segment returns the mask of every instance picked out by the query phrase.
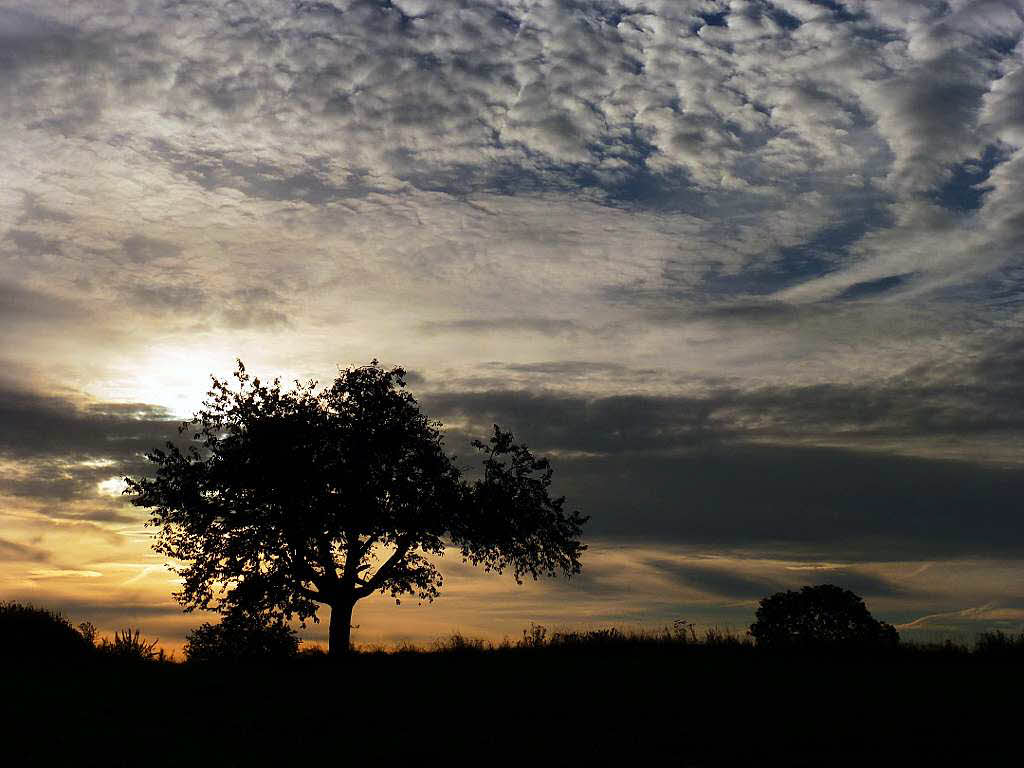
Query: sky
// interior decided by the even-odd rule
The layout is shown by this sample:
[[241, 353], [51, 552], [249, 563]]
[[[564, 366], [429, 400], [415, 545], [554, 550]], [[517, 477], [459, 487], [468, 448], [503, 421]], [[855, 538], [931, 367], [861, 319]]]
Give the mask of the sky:
[[[122, 476], [147, 473], [144, 455], [201, 405], [211, 374], [226, 376], [240, 357], [253, 374], [331, 382], [341, 365], [402, 364], [426, 414], [445, 422], [449, 451], [469, 458], [468, 442], [500, 424], [554, 463], [555, 489], [590, 517], [580, 577], [521, 586], [444, 558], [445, 589], [432, 606], [373, 598], [356, 607], [356, 644], [426, 643], [453, 630], [485, 638], [517, 637], [525, 627], [663, 626], [679, 619], [745, 631], [762, 596], [812, 583], [849, 587], [908, 638], [971, 637], [980, 630], [1024, 628], [1024, 66], [1024, 2], [1007, 0], [426, 0], [0, 1], [0, 598], [52, 606], [109, 634], [127, 623], [177, 649], [186, 631], [211, 616], [183, 615], [171, 596], [177, 580], [151, 548], [145, 513], [121, 498]], [[305, 632], [311, 642], [326, 639], [326, 621]]]

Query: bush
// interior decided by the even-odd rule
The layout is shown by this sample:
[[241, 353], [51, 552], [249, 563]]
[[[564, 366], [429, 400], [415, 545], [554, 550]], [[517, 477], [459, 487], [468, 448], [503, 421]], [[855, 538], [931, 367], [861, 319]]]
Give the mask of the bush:
[[975, 653], [980, 655], [1004, 657], [1012, 655], [1024, 656], [1024, 632], [1017, 636], [1005, 633], [998, 629], [993, 631], [980, 633], [975, 646]]
[[103, 638], [98, 645], [99, 652], [108, 657], [129, 661], [143, 661], [164, 660], [164, 651], [156, 649], [157, 640], [149, 641], [141, 637], [140, 630], [128, 627], [122, 631], [115, 631], [114, 640]]
[[3, 601], [0, 605], [0, 651], [5, 661], [13, 661], [22, 658], [46, 659], [52, 661], [81, 660], [92, 655], [94, 649], [91, 643], [72, 626], [70, 622], [59, 613], [31, 605]]
[[280, 619], [269, 619], [265, 617], [237, 613], [228, 615], [218, 624], [205, 623], [187, 634], [184, 649], [186, 660], [190, 662], [217, 662], [286, 659], [294, 656], [298, 653], [299, 639], [297, 633]]
[[759, 647], [776, 648], [827, 648], [831, 647], [890, 648], [898, 645], [899, 637], [893, 625], [873, 619], [862, 599], [852, 592], [833, 585], [805, 586], [798, 592], [790, 591], [780, 592], [761, 600], [750, 632]]

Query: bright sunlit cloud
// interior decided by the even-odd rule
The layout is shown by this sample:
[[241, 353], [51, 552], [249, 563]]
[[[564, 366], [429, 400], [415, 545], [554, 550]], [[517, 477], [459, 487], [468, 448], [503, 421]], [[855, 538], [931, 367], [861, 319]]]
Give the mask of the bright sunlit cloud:
[[108, 496], [117, 498], [121, 496], [127, 487], [122, 477], [111, 477], [96, 484], [97, 492], [101, 495]]

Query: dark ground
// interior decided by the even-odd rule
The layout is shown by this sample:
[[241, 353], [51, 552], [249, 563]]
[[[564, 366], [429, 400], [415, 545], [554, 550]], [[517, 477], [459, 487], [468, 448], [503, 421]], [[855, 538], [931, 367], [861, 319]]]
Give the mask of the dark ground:
[[0, 722], [5, 733], [0, 765], [100, 766], [404, 765], [417, 764], [553, 766], [604, 764], [689, 766], [1014, 765], [1024, 751], [1019, 744], [1024, 671], [1022, 654], [1001, 657], [905, 650], [880, 656], [836, 657], [764, 653], [752, 648], [690, 648], [522, 649], [463, 653], [360, 654], [338, 664], [319, 656], [277, 664], [215, 667], [180, 664], [94, 661], [72, 666], [5, 661]]

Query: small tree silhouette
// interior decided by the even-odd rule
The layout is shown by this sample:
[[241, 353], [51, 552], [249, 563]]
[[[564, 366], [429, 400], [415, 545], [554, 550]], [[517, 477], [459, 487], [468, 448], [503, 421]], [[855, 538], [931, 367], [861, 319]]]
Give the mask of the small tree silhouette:
[[873, 619], [862, 599], [852, 592], [833, 585], [827, 585], [805, 586], [799, 592], [791, 591], [779, 592], [760, 601], [755, 623], [750, 626], [750, 633], [760, 647], [775, 648], [803, 648], [844, 646], [877, 647], [894, 647], [899, 641], [898, 633], [892, 625]]
[[371, 365], [343, 370], [330, 388], [318, 392], [314, 381], [283, 392], [277, 379], [267, 386], [247, 374], [240, 360], [235, 374], [238, 390], [215, 378], [204, 408], [180, 428], [194, 441], [186, 452], [172, 443], [147, 455], [156, 466], [155, 478], [125, 478], [135, 506], [154, 508], [150, 523], [159, 528], [155, 551], [189, 564], [180, 570], [184, 588], [174, 596], [189, 610], [198, 608], [315, 620], [319, 604], [331, 606], [329, 649], [334, 655], [350, 649], [351, 615], [356, 602], [374, 593], [411, 594], [428, 601], [438, 595], [443, 579], [429, 556], [441, 556], [450, 545], [467, 561], [499, 573], [509, 568], [516, 578], [578, 574], [583, 546], [579, 540], [586, 517], [563, 509], [564, 499], [549, 496], [552, 471], [546, 459], [538, 458], [496, 425], [488, 443], [474, 442], [484, 459], [481, 475], [470, 483], [445, 450], [439, 422], [429, 421], [406, 388], [403, 368], [384, 369], [374, 360]]
[[241, 613], [237, 611], [226, 615], [219, 624], [205, 623], [187, 634], [184, 649], [186, 660], [190, 662], [222, 662], [283, 659], [295, 656], [298, 650], [299, 640], [297, 633], [280, 619]]

